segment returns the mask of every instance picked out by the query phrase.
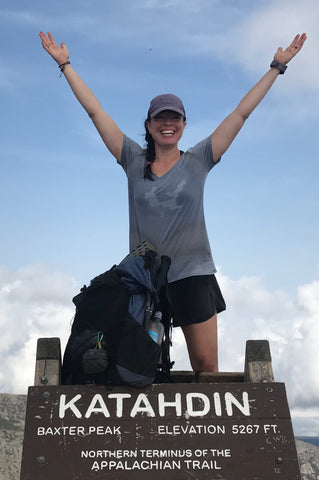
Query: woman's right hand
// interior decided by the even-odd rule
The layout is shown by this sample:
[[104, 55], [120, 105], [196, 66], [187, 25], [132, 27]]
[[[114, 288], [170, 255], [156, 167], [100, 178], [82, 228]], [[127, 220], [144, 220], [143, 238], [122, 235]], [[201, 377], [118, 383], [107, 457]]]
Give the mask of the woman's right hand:
[[60, 47], [55, 41], [51, 33], [49, 31], [47, 36], [42, 32], [41, 31], [39, 35], [42, 41], [42, 45], [43, 47], [59, 65], [63, 64], [69, 60], [69, 53], [64, 42], [63, 44], [62, 42]]

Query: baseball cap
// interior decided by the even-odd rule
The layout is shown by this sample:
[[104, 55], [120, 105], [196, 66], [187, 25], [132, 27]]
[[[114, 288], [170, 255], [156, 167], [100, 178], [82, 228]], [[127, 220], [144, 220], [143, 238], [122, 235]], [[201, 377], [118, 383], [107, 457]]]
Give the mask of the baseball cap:
[[157, 96], [151, 100], [150, 105], [148, 112], [148, 118], [152, 118], [162, 111], [166, 110], [170, 110], [178, 113], [183, 116], [186, 116], [184, 106], [180, 98], [172, 94], [163, 94]]

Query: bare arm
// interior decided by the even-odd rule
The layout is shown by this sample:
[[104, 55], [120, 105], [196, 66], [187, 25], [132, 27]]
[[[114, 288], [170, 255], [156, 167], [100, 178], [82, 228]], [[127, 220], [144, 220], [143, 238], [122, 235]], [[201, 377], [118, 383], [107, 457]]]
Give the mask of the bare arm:
[[[279, 74], [279, 70], [275, 68], [271, 68], [262, 78], [246, 95], [241, 101], [233, 112], [221, 123], [213, 133], [211, 137], [213, 149], [214, 159], [216, 161], [225, 153], [249, 116], [261, 101], [274, 83]], [[278, 48], [274, 58], [285, 66], [301, 49], [306, 39], [306, 34], [302, 35], [297, 35], [289, 47], [285, 50]]]
[[[75, 96], [91, 118], [101, 137], [106, 146], [118, 161], [120, 160], [123, 142], [123, 133], [112, 119], [102, 108], [99, 102], [95, 96], [75, 71], [70, 64], [66, 64], [63, 72]], [[69, 53], [64, 43], [59, 47], [54, 40], [53, 36], [49, 32], [47, 37], [42, 31], [40, 35], [43, 47], [59, 65], [63, 64], [69, 60]]]
[[64, 69], [64, 74], [75, 96], [86, 111], [94, 124], [106, 146], [117, 160], [120, 161], [123, 142], [123, 133], [113, 120], [102, 108], [99, 102], [95, 96], [82, 80], [72, 67], [71, 65], [66, 65]]

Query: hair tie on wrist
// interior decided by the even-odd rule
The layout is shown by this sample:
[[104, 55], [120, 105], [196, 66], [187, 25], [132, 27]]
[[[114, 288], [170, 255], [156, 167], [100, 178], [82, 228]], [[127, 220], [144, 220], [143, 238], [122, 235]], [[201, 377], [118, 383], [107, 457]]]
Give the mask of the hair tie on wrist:
[[69, 62], [71, 61], [67, 61], [67, 62], [60, 64], [59, 66], [61, 73], [59, 77], [59, 79], [62, 75], [64, 71], [65, 66], [71, 63]]

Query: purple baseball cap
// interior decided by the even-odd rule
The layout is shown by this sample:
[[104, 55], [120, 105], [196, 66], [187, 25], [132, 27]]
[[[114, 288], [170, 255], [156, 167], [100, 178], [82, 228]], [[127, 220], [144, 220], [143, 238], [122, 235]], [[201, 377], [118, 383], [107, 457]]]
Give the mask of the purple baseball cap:
[[152, 118], [162, 111], [166, 110], [170, 110], [176, 112], [185, 117], [186, 116], [184, 106], [180, 98], [172, 94], [163, 94], [157, 96], [151, 100], [150, 105], [148, 112], [148, 118]]

